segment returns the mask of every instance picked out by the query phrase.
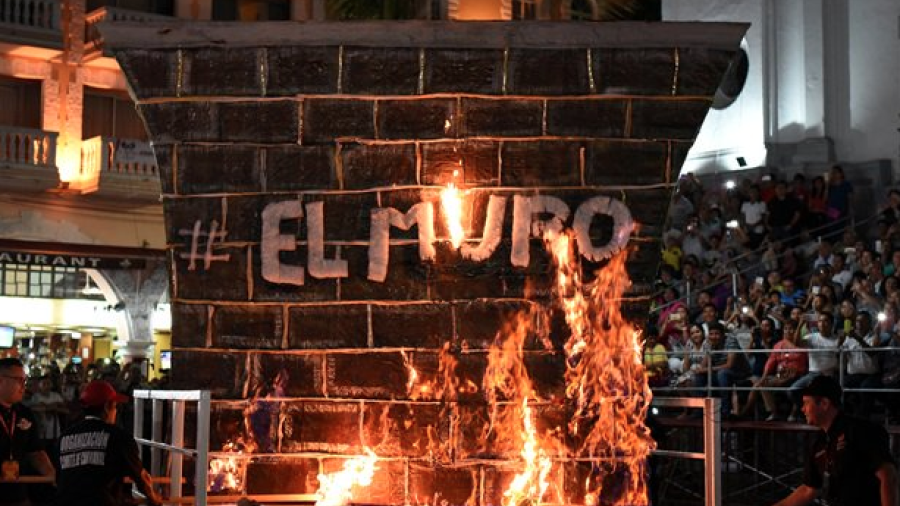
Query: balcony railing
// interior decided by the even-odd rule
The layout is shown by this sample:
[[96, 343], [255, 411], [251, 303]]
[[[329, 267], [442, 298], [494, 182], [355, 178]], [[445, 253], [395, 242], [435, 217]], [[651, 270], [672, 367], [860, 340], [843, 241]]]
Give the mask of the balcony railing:
[[62, 48], [62, 35], [60, 24], [61, 0], [0, 0], [0, 40], [48, 45], [55, 48]]
[[59, 185], [59, 172], [57, 168], [57, 133], [34, 129], [0, 125], [0, 186], [4, 191], [27, 192], [25, 193], [42, 192], [55, 188]]
[[149, 143], [145, 141], [100, 136], [82, 141], [82, 156], [79, 179], [85, 183], [84, 192], [98, 191], [98, 193], [111, 198], [124, 197], [145, 196], [152, 200], [157, 200], [160, 192], [157, 166], [155, 156]]
[[103, 51], [103, 40], [102, 36], [97, 28], [97, 24], [103, 21], [142, 21], [165, 20], [171, 21], [173, 18], [168, 16], [136, 11], [115, 7], [105, 6], [91, 12], [86, 15], [85, 20], [85, 40], [84, 51], [86, 55], [93, 52], [95, 53]]
[[55, 171], [56, 161], [56, 148], [58, 133], [41, 130], [6, 126], [0, 126], [0, 164], [24, 168], [31, 167], [53, 167]]

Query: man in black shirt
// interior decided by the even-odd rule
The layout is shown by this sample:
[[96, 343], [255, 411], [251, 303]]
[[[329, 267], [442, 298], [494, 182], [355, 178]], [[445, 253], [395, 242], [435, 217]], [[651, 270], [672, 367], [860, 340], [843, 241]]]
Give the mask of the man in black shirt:
[[106, 381], [96, 380], [87, 385], [79, 398], [84, 408], [84, 419], [66, 430], [60, 439], [59, 452], [59, 472], [57, 504], [61, 506], [118, 506], [127, 503], [129, 495], [122, 479], [129, 476], [152, 506], [161, 505], [161, 498], [152, 487], [149, 474], [143, 469], [136, 442], [132, 436], [114, 425], [117, 413], [117, 404], [127, 401], [127, 397], [120, 394]]
[[31, 411], [21, 403], [25, 390], [26, 376], [22, 362], [15, 358], [2, 358], [0, 362], [0, 506], [26, 506], [30, 504], [26, 485], [16, 482], [19, 475], [31, 470], [36, 471], [42, 475], [50, 478], [51, 483], [55, 477], [55, 471], [40, 442], [36, 419]]
[[802, 218], [803, 205], [787, 192], [787, 186], [784, 181], [780, 181], [776, 184], [775, 191], [775, 196], [768, 202], [766, 219], [770, 232], [771, 239], [776, 240], [785, 240], [796, 234], [800, 230], [798, 228]]
[[865, 420], [845, 415], [840, 409], [841, 389], [836, 380], [828, 376], [818, 376], [803, 391], [803, 410], [810, 424], [819, 427], [822, 431], [809, 449], [802, 485], [775, 506], [794, 506], [810, 504], [820, 494], [833, 506], [898, 506], [898, 481], [897, 468], [890, 455], [887, 434], [883, 427]]

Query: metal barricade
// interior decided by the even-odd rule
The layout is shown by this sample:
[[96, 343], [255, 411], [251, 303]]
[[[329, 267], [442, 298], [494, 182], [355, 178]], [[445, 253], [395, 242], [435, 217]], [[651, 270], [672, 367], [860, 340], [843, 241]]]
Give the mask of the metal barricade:
[[691, 452], [671, 450], [654, 450], [654, 455], [704, 461], [704, 478], [705, 506], [720, 506], [722, 502], [722, 458], [721, 435], [721, 400], [717, 398], [661, 398], [655, 397], [652, 402], [652, 406], [683, 408], [701, 408], [703, 412], [703, 452]]
[[[134, 404], [134, 436], [137, 443], [151, 448], [151, 474], [155, 476], [163, 476], [163, 465], [162, 452], [167, 451], [170, 456], [168, 472], [170, 487], [169, 502], [182, 503], [182, 479], [183, 459], [185, 455], [195, 459], [195, 468], [193, 504], [200, 506], [207, 506], [207, 475], [209, 452], [209, 435], [211, 396], [209, 391], [203, 390], [179, 391], [149, 390], [135, 390], [133, 394]], [[185, 407], [187, 402], [197, 402], [196, 439], [196, 449], [184, 448], [184, 431]], [[163, 443], [165, 402], [172, 402], [171, 425], [171, 444]], [[144, 438], [144, 406], [147, 401], [152, 401], [152, 422], [150, 439]]]

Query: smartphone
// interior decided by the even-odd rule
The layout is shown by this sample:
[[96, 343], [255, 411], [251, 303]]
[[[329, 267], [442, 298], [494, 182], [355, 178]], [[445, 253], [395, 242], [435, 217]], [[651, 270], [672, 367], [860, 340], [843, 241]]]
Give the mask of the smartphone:
[[762, 286], [764, 283], [764, 278], [760, 276], [758, 276], [757, 278], [756, 276], [755, 283], [758, 285]]
[[817, 285], [816, 285], [812, 287], [812, 292], [814, 295], [818, 295], [820, 292], [821, 287]]

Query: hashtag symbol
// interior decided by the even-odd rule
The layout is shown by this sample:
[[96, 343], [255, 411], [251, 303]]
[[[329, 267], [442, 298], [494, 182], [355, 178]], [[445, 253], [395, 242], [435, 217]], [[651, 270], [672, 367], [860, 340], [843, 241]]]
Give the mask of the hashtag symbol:
[[[201, 221], [197, 220], [194, 225], [192, 230], [188, 230], [182, 229], [177, 233], [181, 236], [191, 236], [191, 245], [189, 253], [180, 253], [181, 258], [190, 260], [188, 270], [192, 271], [196, 270], [196, 261], [202, 258], [204, 270], [208, 270], [213, 261], [226, 261], [230, 260], [230, 254], [213, 254], [213, 249], [217, 240], [223, 241], [228, 232], [224, 230], [219, 230], [219, 223], [215, 220], [212, 221], [208, 233], [201, 229]], [[205, 250], [202, 255], [198, 252], [200, 245], [200, 237], [206, 237], [206, 243]]]

